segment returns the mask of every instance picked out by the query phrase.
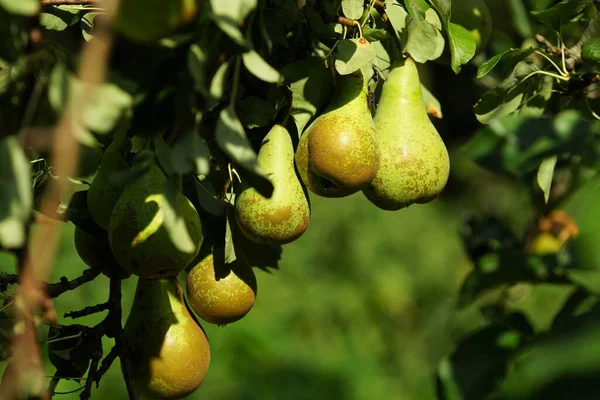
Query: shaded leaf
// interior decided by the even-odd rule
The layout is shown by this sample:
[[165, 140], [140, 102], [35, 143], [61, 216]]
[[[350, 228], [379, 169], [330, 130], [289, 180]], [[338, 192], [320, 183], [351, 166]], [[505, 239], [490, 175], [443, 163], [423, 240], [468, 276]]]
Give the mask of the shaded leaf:
[[478, 80], [490, 73], [500, 62], [503, 66], [505, 71], [511, 71], [519, 62], [523, 61], [534, 52], [534, 48], [531, 47], [523, 49], [511, 49], [506, 51], [491, 58], [479, 66], [477, 76]]
[[74, 11], [68, 8], [60, 7], [51, 7], [44, 12], [40, 13], [39, 23], [44, 28], [50, 30], [62, 31], [79, 21], [79, 11]]
[[302, 132], [307, 123], [315, 116], [318, 111], [323, 109], [331, 97], [333, 86], [333, 78], [331, 73], [324, 67], [323, 60], [317, 57], [309, 57], [304, 60], [292, 63], [285, 66], [281, 71], [293, 94], [293, 102], [291, 111], [291, 115], [294, 119], [299, 133]]
[[538, 185], [543, 192], [546, 205], [549, 199], [552, 182], [553, 181], [554, 171], [557, 161], [557, 156], [552, 156], [542, 161], [539, 168], [537, 175], [537, 181]]
[[260, 193], [266, 197], [270, 197], [273, 190], [273, 186], [258, 165], [256, 161], [257, 156], [246, 135], [244, 129], [235, 112], [231, 105], [222, 110], [217, 123], [215, 137], [217, 143], [223, 152], [237, 165], [241, 167], [249, 173], [245, 175], [251, 185]]
[[358, 70], [374, 60], [377, 54], [376, 50], [364, 37], [359, 39], [345, 39], [339, 42], [336, 52], [335, 68], [340, 75], [347, 75], [357, 71]]
[[206, 72], [207, 64], [208, 60], [204, 50], [196, 44], [190, 46], [187, 59], [188, 68], [193, 79], [194, 80], [195, 88], [199, 93], [205, 94], [207, 90], [207, 84], [205, 76]]
[[342, 0], [342, 9], [343, 13], [347, 18], [355, 20], [359, 19], [362, 15], [364, 10], [364, 0]]
[[242, 54], [242, 58], [245, 66], [253, 75], [262, 80], [266, 82], [273, 83], [279, 82], [282, 78], [278, 71], [268, 64], [255, 50], [250, 50]]
[[172, 242], [178, 250], [187, 253], [192, 253], [197, 250], [197, 244], [193, 242], [190, 236], [184, 219], [179, 215], [178, 206], [178, 196], [180, 193], [175, 182], [169, 180], [164, 187], [163, 196], [161, 207], [164, 217], [164, 226]]
[[593, 2], [593, 0], [562, 0], [557, 4], [543, 11], [532, 11], [531, 14], [537, 20], [553, 28], [557, 31], [560, 31], [561, 24], [566, 24], [574, 14], [580, 13], [585, 7]]
[[261, 127], [269, 125], [275, 114], [275, 105], [259, 97], [253, 96], [249, 96], [241, 101], [239, 105], [240, 118], [245, 127], [252, 128]]
[[5, 248], [18, 248], [25, 244], [27, 224], [30, 218], [33, 205], [33, 200], [31, 176], [31, 167], [15, 136], [9, 136], [0, 140], [0, 179], [2, 190], [0, 190], [0, 245]]
[[202, 176], [207, 176], [210, 171], [210, 152], [207, 144], [205, 140], [201, 138], [198, 132], [194, 130], [191, 130], [180, 136], [173, 146], [170, 155], [170, 162], [175, 172], [179, 174], [184, 174], [191, 173]]
[[406, 42], [405, 49], [416, 62], [423, 63], [430, 60], [434, 60], [438, 58], [442, 55], [445, 43], [443, 36], [439, 30], [426, 20], [418, 20], [412, 19], [408, 26], [408, 41]]

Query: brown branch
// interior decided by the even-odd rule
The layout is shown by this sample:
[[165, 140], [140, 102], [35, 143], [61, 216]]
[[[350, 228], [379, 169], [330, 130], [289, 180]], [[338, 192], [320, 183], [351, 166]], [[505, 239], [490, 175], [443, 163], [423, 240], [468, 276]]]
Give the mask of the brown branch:
[[41, 5], [44, 6], [48, 6], [69, 5], [98, 5], [100, 4], [100, 0], [41, 0]]
[[95, 375], [94, 380], [96, 383], [96, 388], [98, 388], [101, 380], [104, 375], [110, 368], [117, 357], [117, 352], [114, 346], [110, 351], [108, 355], [103, 359]]
[[100, 270], [90, 269], [85, 270], [81, 276], [70, 281], [63, 277], [60, 282], [55, 283], [47, 284], [46, 289], [47, 296], [50, 298], [55, 298], [68, 291], [73, 290], [95, 279], [101, 272]]
[[92, 306], [88, 306], [80, 310], [69, 312], [64, 314], [64, 318], [70, 318], [75, 319], [87, 316], [93, 314], [102, 312], [107, 310], [111, 307], [109, 302], [104, 303], [99, 304]]
[[93, 354], [88, 373], [88, 380], [87, 378], [84, 389], [80, 395], [80, 400], [87, 400], [91, 398], [91, 391], [93, 386], [94, 380], [89, 377], [95, 376], [98, 369], [99, 362], [102, 356], [101, 349], [100, 352], [96, 351]]
[[337, 21], [340, 24], [349, 27], [355, 27], [355, 20], [348, 18], [340, 16], [338, 16]]
[[[36, 317], [42, 312], [51, 316], [52, 304], [45, 292], [44, 286], [53, 264], [59, 241], [62, 222], [41, 224], [27, 243], [23, 250], [31, 250], [21, 257], [19, 265], [20, 283], [15, 296], [15, 303], [18, 304], [16, 316], [22, 329], [12, 339], [11, 346], [15, 371], [15, 377], [11, 386], [25, 388], [35, 397], [47, 400], [48, 397], [37, 334]], [[93, 93], [93, 89], [105, 79], [113, 38], [111, 30], [103, 29], [96, 34], [95, 38], [84, 45], [79, 58], [78, 76], [85, 88], [79, 97], [70, 99], [53, 131], [53, 140], [50, 153], [53, 169], [60, 180], [51, 180], [43, 195], [41, 214], [52, 215], [58, 207], [61, 199], [69, 193], [70, 183], [67, 178], [74, 175], [77, 169], [80, 148], [73, 131], [74, 119], [83, 113]], [[110, 25], [118, 7], [119, 0], [103, 0], [102, 4], [106, 10], [105, 23]]]

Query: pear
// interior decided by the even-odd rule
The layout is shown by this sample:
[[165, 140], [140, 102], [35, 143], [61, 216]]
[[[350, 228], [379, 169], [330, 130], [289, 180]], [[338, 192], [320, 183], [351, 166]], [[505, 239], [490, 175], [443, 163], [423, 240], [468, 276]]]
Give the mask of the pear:
[[109, 239], [110, 247], [116, 259], [123, 268], [143, 278], [155, 278], [176, 275], [194, 260], [198, 253], [203, 237], [198, 213], [192, 203], [181, 192], [177, 193], [176, 203], [178, 215], [184, 222], [191, 239], [195, 246], [192, 252], [186, 253], [177, 248], [171, 239], [164, 225], [164, 209], [166, 200], [163, 193], [167, 178], [158, 165], [154, 162], [147, 171], [134, 182], [128, 185], [115, 205], [109, 224]]
[[116, 32], [132, 40], [144, 43], [154, 42], [175, 32], [184, 25], [192, 21], [196, 16], [203, 5], [203, 0], [121, 0], [119, 9], [114, 22], [114, 28]]
[[385, 210], [397, 210], [415, 203], [426, 203], [438, 196], [447, 183], [450, 166], [448, 153], [444, 143], [429, 118], [424, 105], [417, 67], [412, 59], [408, 58], [403, 65], [394, 67], [384, 84], [374, 120], [377, 128], [379, 146], [381, 153], [381, 163], [376, 175], [367, 188], [362, 191], [372, 203]]
[[313, 193], [326, 197], [341, 197], [350, 195], [359, 191], [368, 184], [375, 175], [379, 165], [379, 151], [375, 137], [375, 129], [367, 101], [367, 80], [363, 71], [359, 71], [339, 77], [337, 89], [331, 103], [322, 115], [316, 118], [301, 136], [295, 158], [297, 167], [303, 181]]
[[186, 282], [187, 297], [192, 310], [205, 321], [214, 324], [223, 325], [237, 321], [246, 315], [255, 303], [257, 288], [257, 282], [254, 273], [249, 265], [240, 259], [238, 259], [232, 263], [215, 262], [213, 254], [209, 254], [190, 270]]
[[294, 162], [294, 150], [290, 134], [284, 126], [276, 123], [263, 140], [256, 162], [269, 177], [274, 186], [274, 190], [270, 198], [265, 198], [252, 187], [244, 188], [235, 201], [235, 213], [238, 224], [244, 235], [254, 242], [281, 245], [294, 241], [306, 231], [310, 220], [310, 208], [307, 194], [296, 172]]
[[110, 177], [117, 171], [128, 169], [129, 167], [123, 155], [113, 142], [107, 147], [103, 156], [97, 173], [88, 191], [87, 198], [87, 204], [90, 215], [97, 225], [107, 231], [112, 209], [122, 193], [122, 188], [115, 185], [110, 182]]
[[181, 287], [174, 277], [152, 280], [138, 279], [132, 307], [124, 328], [124, 339], [130, 351], [131, 375], [137, 391], [147, 399], [175, 399], [189, 395], [200, 386], [207, 373], [211, 359], [209, 343], [204, 331], [190, 313], [185, 303]]
[[109, 277], [116, 272], [123, 280], [132, 274], [125, 270], [118, 264], [111, 251], [107, 233], [106, 232], [101, 236], [94, 236], [86, 232], [81, 228], [76, 225], [74, 233], [74, 244], [77, 252], [82, 261], [92, 269], [101, 271], [105, 276]]

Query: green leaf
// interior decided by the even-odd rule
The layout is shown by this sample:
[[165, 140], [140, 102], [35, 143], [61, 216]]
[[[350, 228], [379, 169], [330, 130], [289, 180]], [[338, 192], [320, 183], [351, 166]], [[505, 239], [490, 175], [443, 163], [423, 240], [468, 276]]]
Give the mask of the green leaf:
[[190, 236], [184, 219], [178, 213], [178, 199], [179, 190], [176, 184], [171, 180], [169, 180], [164, 187], [162, 204], [161, 204], [164, 216], [164, 226], [172, 242], [177, 248], [180, 251], [187, 253], [192, 253], [197, 250], [197, 244], [193, 242]]
[[467, 30], [461, 26], [453, 23], [449, 23], [448, 28], [448, 33], [451, 56], [451, 66], [454, 72], [457, 74], [461, 71], [461, 66], [466, 64], [474, 57], [476, 50], [476, 44], [475, 40]]
[[554, 170], [557, 162], [557, 156], [552, 156], [545, 159], [540, 165], [537, 175], [537, 182], [539, 186], [542, 190], [544, 194], [544, 200], [547, 205], [549, 198], [554, 174]]
[[405, 29], [408, 24], [409, 15], [403, 7], [396, 3], [386, 2], [386, 13], [398, 37], [403, 33]]
[[412, 19], [417, 20], [422, 20], [426, 18], [426, 13], [430, 8], [425, 0], [404, 0], [407, 9]]
[[208, 60], [207, 55], [203, 49], [196, 44], [192, 44], [189, 49], [187, 58], [188, 68], [193, 79], [195, 85], [195, 89], [202, 94], [206, 94], [207, 89], [206, 74]]
[[40, 17], [39, 21], [41, 26], [49, 30], [63, 31], [70, 26], [73, 25], [79, 21], [79, 11], [74, 11], [68, 8], [58, 7], [50, 7], [47, 11], [40, 13]]
[[243, 62], [248, 71], [258, 78], [266, 82], [272, 83], [276, 83], [280, 82], [282, 78], [278, 71], [268, 64], [255, 50], [250, 50], [242, 54]]
[[31, 167], [15, 136], [9, 136], [0, 140], [0, 179], [2, 190], [0, 190], [0, 245], [5, 248], [17, 248], [25, 245], [26, 233], [26, 225], [29, 221], [33, 204], [31, 173]]
[[213, 107], [223, 98], [226, 88], [229, 87], [229, 82], [226, 78], [229, 67], [229, 61], [219, 66], [211, 82], [209, 93], [208, 109], [211, 109]]
[[346, 17], [350, 19], [357, 20], [361, 18], [364, 11], [364, 0], [342, 0], [342, 9], [343, 13]]
[[[444, 385], [438, 385], [438, 398], [446, 400], [476, 400], [487, 399], [497, 388], [498, 382], [502, 380], [509, 371], [509, 363], [513, 354], [529, 342], [528, 338], [533, 334], [533, 329], [523, 314], [515, 314], [505, 317], [506, 321], [485, 327], [469, 335], [461, 340], [452, 355], [443, 360], [438, 371], [438, 382]], [[439, 390], [443, 388], [447, 389], [445, 393]]]
[[240, 118], [244, 126], [250, 128], [254, 128], [266, 126], [270, 124], [275, 114], [275, 105], [261, 98], [254, 96], [250, 96], [240, 101], [239, 107]]
[[335, 68], [340, 75], [348, 75], [358, 70], [374, 60], [377, 54], [376, 50], [366, 39], [363, 38], [359, 39], [345, 39], [339, 42], [336, 52]]
[[237, 224], [236, 220], [235, 220], [233, 208], [231, 207], [227, 209], [226, 217], [225, 234], [225, 246], [224, 250], [225, 256], [224, 263], [232, 263], [238, 258], [236, 250], [234, 243], [231, 227]]
[[251, 48], [251, 44], [245, 39], [242, 33], [238, 28], [238, 24], [246, 18], [250, 12], [256, 8], [257, 0], [233, 0], [229, 1], [211, 0], [210, 2], [212, 13], [211, 17], [222, 31], [228, 35], [235, 43], [245, 48]]
[[376, 56], [375, 60], [371, 63], [381, 72], [385, 71], [389, 69], [391, 65], [391, 59], [389, 54], [385, 47], [384, 47], [380, 41], [376, 41], [371, 44], [376, 49]]
[[527, 89], [526, 85], [522, 84], [526, 78], [530, 80], [541, 80], [541, 74], [534, 78], [529, 76], [539, 69], [533, 62], [527, 61], [522, 61], [517, 64], [509, 76], [505, 79], [495, 88], [485, 93], [475, 106], [474, 110], [477, 118], [481, 123], [486, 124], [490, 123], [493, 119], [503, 117], [517, 110], [523, 99], [524, 93]]
[[9, 13], [28, 17], [36, 15], [40, 9], [40, 4], [41, 4], [39, 0], [0, 0], [0, 7], [4, 8]]
[[318, 110], [322, 110], [330, 99], [333, 88], [333, 80], [332, 75], [325, 67], [321, 58], [312, 56], [297, 62], [286, 65], [281, 71], [285, 78], [286, 84], [289, 85], [293, 95], [293, 100], [291, 114], [297, 126], [298, 132], [302, 132], [307, 123], [314, 117]]
[[587, 61], [596, 62], [600, 62], [600, 38], [594, 38], [584, 43], [581, 52], [581, 56], [583, 60]]
[[206, 180], [202, 181], [197, 179], [194, 179], [195, 194], [202, 209], [211, 214], [217, 216], [224, 216], [229, 205], [219, 197], [212, 184]]
[[217, 143], [223, 152], [232, 160], [234, 164], [238, 165], [248, 172], [246, 176], [251, 186], [255, 187], [258, 192], [267, 198], [271, 196], [273, 190], [273, 186], [256, 162], [256, 154], [250, 143], [238, 118], [233, 107], [231, 105], [220, 112], [216, 128], [215, 137]]
[[406, 44], [405, 49], [416, 62], [420, 63], [424, 63], [430, 60], [435, 60], [441, 56], [444, 48], [445, 42], [441, 32], [426, 20], [416, 20], [414, 19], [410, 21], [408, 28], [408, 40]]
[[554, 28], [557, 31], [561, 31], [561, 24], [566, 24], [571, 18], [574, 15], [582, 12], [585, 7], [593, 2], [593, 0], [562, 0], [562, 1], [548, 9], [543, 11], [532, 11], [531, 14], [534, 18], [550, 27]]
[[196, 175], [207, 176], [210, 171], [210, 152], [206, 141], [200, 137], [199, 132], [191, 130], [180, 136], [173, 146], [170, 156], [170, 162], [175, 172], [183, 175], [191, 172]]
[[376, 29], [368, 27], [364, 27], [366, 28], [363, 28], [363, 32], [364, 38], [368, 40], [373, 46], [374, 42], [382, 39], [386, 39], [390, 37], [389, 33], [384, 29]]
[[435, 10], [429, 7], [425, 13], [425, 20], [427, 21], [439, 30], [442, 30], [442, 24], [439, 16]]
[[423, 102], [426, 109], [429, 115], [439, 119], [443, 119], [443, 114], [441, 104], [437, 98], [421, 83], [421, 87], [423, 96]]
[[429, 0], [433, 7], [437, 12], [441, 21], [442, 29], [447, 33], [451, 58], [451, 66], [456, 75], [461, 71], [461, 66], [469, 62], [475, 54], [476, 50], [476, 42], [466, 29], [459, 25], [450, 22], [451, 12], [451, 0]]
[[101, 12], [86, 12], [81, 19], [80, 23], [82, 31], [83, 36], [86, 41], [90, 41], [94, 36], [94, 21], [96, 17], [104, 14]]
[[503, 65], [505, 70], [512, 71], [519, 62], [523, 61], [533, 53], [535, 49], [531, 47], [523, 49], [510, 49], [501, 54], [496, 55], [480, 65], [478, 69], [477, 78], [479, 79], [485, 76], [489, 73], [499, 64]]

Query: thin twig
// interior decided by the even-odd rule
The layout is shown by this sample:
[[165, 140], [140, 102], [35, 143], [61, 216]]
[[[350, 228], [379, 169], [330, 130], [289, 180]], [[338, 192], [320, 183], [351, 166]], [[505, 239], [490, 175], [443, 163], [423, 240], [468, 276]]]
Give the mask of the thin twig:
[[69, 312], [64, 314], [64, 318], [70, 318], [75, 319], [87, 316], [93, 314], [102, 312], [108, 310], [110, 306], [110, 302], [106, 302], [92, 306], [88, 306], [80, 310]]
[[47, 284], [46, 289], [47, 296], [50, 298], [55, 298], [64, 293], [72, 290], [76, 289], [84, 284], [89, 282], [95, 279], [101, 272], [101, 271], [93, 269], [86, 269], [81, 276], [70, 281], [63, 277], [60, 282], [55, 283]]
[[113, 347], [110, 351], [108, 355], [103, 359], [95, 375], [94, 380], [96, 383], [96, 388], [98, 388], [101, 380], [104, 375], [110, 368], [117, 357], [116, 347]]
[[57, 376], [54, 376], [52, 377], [47, 390], [50, 397], [54, 396], [56, 389], [57, 386], [61, 378]]
[[41, 4], [42, 6], [63, 5], [96, 5], [100, 4], [100, 0], [41, 0]]
[[98, 369], [99, 362], [102, 356], [101, 354], [96, 351], [93, 355], [90, 365], [88, 373], [88, 379], [86, 379], [85, 385], [84, 389], [80, 395], [80, 400], [86, 400], [90, 399], [91, 395], [92, 385], [93, 387], [94, 380], [90, 378], [95, 375]]

